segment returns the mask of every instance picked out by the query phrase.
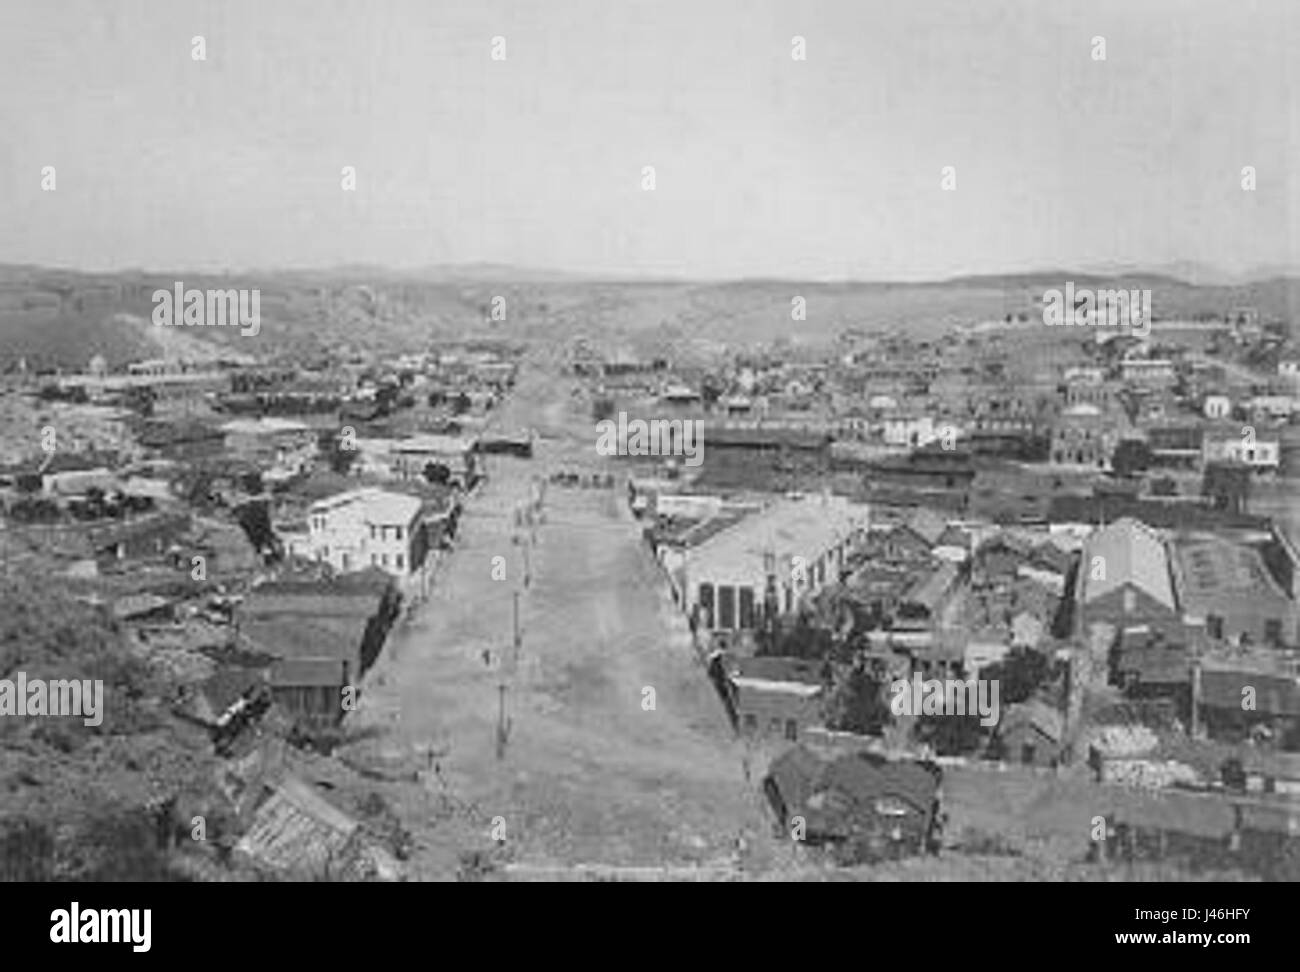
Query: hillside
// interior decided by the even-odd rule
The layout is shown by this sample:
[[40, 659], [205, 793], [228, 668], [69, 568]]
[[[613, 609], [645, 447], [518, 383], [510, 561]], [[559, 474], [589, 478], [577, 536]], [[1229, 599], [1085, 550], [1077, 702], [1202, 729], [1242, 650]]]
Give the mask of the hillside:
[[[347, 268], [336, 272], [300, 271], [224, 276], [128, 272], [111, 275], [0, 266], [0, 373], [25, 359], [30, 369], [81, 369], [98, 353], [112, 366], [151, 357], [205, 362], [222, 353], [300, 361], [409, 350], [441, 338], [494, 334], [548, 343], [567, 342], [580, 335], [613, 347], [626, 344], [642, 351], [695, 346], [706, 352], [721, 344], [769, 342], [782, 338], [798, 343], [818, 343], [847, 328], [934, 337], [953, 326], [1025, 313], [1035, 320], [1043, 292], [1071, 278], [1078, 287], [1151, 288], [1156, 317], [1221, 314], [1233, 307], [1254, 306], [1266, 317], [1291, 319], [1300, 305], [1300, 278], [1279, 278], [1236, 286], [1194, 286], [1165, 275], [1124, 275], [1112, 278], [1061, 274], [1001, 275], [920, 284], [838, 283], [750, 280], [722, 283], [667, 281], [577, 281], [494, 267], [471, 268], [457, 281], [446, 269], [422, 273]], [[243, 336], [236, 328], [156, 328], [151, 323], [153, 291], [172, 288], [179, 278], [187, 288], [260, 290], [262, 328], [257, 336]], [[791, 320], [791, 299], [805, 298], [807, 320]], [[493, 298], [505, 297], [505, 321], [491, 321]]]

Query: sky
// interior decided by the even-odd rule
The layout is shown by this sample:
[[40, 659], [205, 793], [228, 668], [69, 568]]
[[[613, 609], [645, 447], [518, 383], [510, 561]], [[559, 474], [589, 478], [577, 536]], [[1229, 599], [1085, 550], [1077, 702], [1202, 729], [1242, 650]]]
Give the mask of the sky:
[[[1024, 270], [1190, 262], [1228, 273], [1300, 269], [1300, 60], [1300, 4], [1292, 0], [554, 0], [506, 3], [489, 0], [3, 0], [0, 12], [0, 261], [97, 270], [246, 270], [369, 264], [401, 268], [488, 263], [603, 275], [908, 280]], [[356, 167], [356, 190], [342, 189], [342, 167]], [[1242, 190], [1243, 166], [1255, 166], [1256, 189]], [[55, 190], [41, 188], [44, 167], [55, 167]], [[492, 59], [494, 37], [505, 38], [505, 60]], [[944, 166], [955, 169], [955, 190], [943, 189]], [[193, 37], [202, 36], [206, 60], [193, 59]], [[804, 38], [806, 60], [792, 57], [795, 36]], [[1094, 60], [1094, 37], [1105, 38], [1105, 60]], [[645, 166], [654, 167], [654, 190], [643, 189]]]

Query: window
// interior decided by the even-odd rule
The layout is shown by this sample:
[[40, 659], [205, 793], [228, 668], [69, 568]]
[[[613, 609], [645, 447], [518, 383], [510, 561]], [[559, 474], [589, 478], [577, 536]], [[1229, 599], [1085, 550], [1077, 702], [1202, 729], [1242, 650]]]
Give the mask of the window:
[[1021, 763], [1034, 763], [1036, 752], [1034, 744], [1026, 743], [1021, 746]]
[[717, 627], [727, 630], [733, 630], [736, 626], [736, 605], [735, 588], [730, 586], [719, 586], [718, 591], [718, 620]]
[[786, 614], [793, 613], [793, 592], [792, 587], [787, 583], [784, 587], [784, 610]]
[[701, 613], [703, 625], [707, 629], [712, 629], [715, 625], [714, 604], [715, 606], [714, 588], [712, 584], [702, 583], [699, 587], [698, 603]]
[[378, 555], [373, 553], [371, 555], [371, 566], [378, 566]]
[[1207, 619], [1207, 630], [1210, 636], [1216, 640], [1224, 638], [1224, 627], [1223, 618], [1216, 615], [1210, 615]]
[[754, 592], [752, 587], [740, 587], [739, 592], [739, 628], [746, 630], [754, 628]]
[[782, 729], [781, 720], [776, 717], [772, 717], [769, 722], [769, 733], [772, 735], [779, 735]]
[[377, 527], [373, 523], [370, 527], [370, 536], [371, 540], [377, 539]]
[[1264, 632], [1265, 630], [1265, 640], [1270, 643], [1276, 645], [1281, 643], [1282, 639], [1282, 623], [1280, 619], [1270, 619], [1265, 621]]
[[389, 554], [385, 553], [381, 555], [381, 566], [388, 567], [388, 555]]
[[398, 569], [404, 569], [404, 558], [402, 554], [396, 554], [395, 557], [395, 564]]
[[785, 725], [785, 738], [790, 741], [796, 741], [798, 733], [797, 724], [796, 720], [791, 719], [787, 719]]

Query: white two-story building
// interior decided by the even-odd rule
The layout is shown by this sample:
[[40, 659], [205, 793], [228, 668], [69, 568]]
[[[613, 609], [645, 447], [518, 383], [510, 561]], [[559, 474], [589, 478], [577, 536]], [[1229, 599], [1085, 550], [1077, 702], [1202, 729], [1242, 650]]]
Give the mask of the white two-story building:
[[375, 567], [403, 580], [418, 572], [424, 563], [427, 547], [421, 516], [422, 503], [419, 498], [405, 494], [386, 491], [371, 487], [348, 491], [314, 503], [309, 510], [306, 549], [299, 551], [310, 558], [330, 564], [341, 573]]

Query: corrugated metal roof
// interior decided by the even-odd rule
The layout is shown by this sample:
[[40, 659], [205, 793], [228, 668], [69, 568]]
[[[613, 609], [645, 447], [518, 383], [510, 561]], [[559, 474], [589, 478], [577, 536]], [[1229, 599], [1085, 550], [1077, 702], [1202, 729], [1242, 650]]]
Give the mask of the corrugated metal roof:
[[[1086, 604], [1128, 584], [1132, 584], [1172, 611], [1176, 609], [1166, 550], [1164, 542], [1155, 531], [1135, 519], [1125, 518], [1091, 535], [1085, 544], [1079, 575], [1082, 601]], [[1093, 566], [1099, 563], [1103, 569], [1097, 572]]]

